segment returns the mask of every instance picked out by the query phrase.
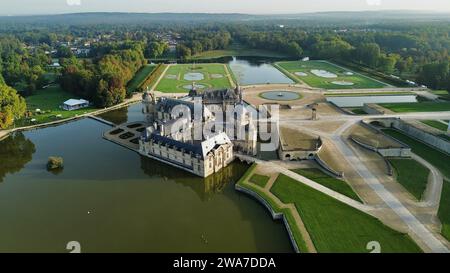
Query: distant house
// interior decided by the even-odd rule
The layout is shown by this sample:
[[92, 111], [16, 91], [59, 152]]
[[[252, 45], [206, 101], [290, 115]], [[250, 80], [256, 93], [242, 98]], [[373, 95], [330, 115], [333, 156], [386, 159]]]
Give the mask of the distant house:
[[89, 106], [89, 101], [82, 99], [70, 99], [66, 101], [65, 101], [62, 106], [62, 109], [70, 111], [79, 109], [84, 108]]

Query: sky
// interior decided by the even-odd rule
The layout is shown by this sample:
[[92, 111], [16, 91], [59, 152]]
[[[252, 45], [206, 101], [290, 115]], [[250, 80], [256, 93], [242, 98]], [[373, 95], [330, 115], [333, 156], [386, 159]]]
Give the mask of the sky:
[[269, 14], [298, 13], [328, 11], [349, 11], [372, 10], [410, 10], [433, 11], [450, 12], [450, 0], [0, 0], [0, 15], [17, 15], [40, 14], [70, 13], [81, 12], [147, 12], [151, 13], [162, 12], [168, 12], [189, 13], [193, 12], [204, 13], [237, 13], [260, 14]]

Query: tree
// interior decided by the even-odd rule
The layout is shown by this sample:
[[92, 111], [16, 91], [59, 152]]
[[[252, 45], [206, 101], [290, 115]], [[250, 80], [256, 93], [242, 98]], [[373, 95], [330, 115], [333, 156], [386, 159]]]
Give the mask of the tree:
[[16, 132], [4, 140], [3, 140], [0, 146], [0, 156], [1, 160], [0, 169], [0, 183], [7, 173], [12, 173], [20, 171], [24, 166], [27, 163], [32, 160], [32, 154], [36, 152], [35, 146], [32, 141], [26, 138], [22, 132]]
[[395, 56], [390, 55], [388, 56], [383, 54], [383, 55], [380, 56], [378, 62], [379, 65], [378, 66], [380, 70], [386, 73], [392, 73], [394, 70], [397, 59]]
[[186, 46], [182, 44], [179, 44], [177, 47], [177, 53], [178, 57], [182, 59], [183, 60], [189, 59], [190, 58], [192, 53], [191, 54], [191, 49]]
[[12, 125], [15, 119], [21, 118], [25, 114], [26, 108], [26, 104], [24, 98], [17, 94], [16, 90], [4, 84], [0, 84], [0, 128], [5, 129]]
[[374, 68], [377, 67], [381, 54], [381, 50], [378, 44], [374, 43], [365, 43], [356, 48], [355, 52], [355, 56], [358, 61], [363, 63], [369, 66]]
[[303, 49], [297, 44], [299, 43], [294, 42], [290, 42], [287, 46], [287, 50], [288, 54], [292, 56], [297, 58], [301, 57], [303, 53]]
[[435, 63], [424, 65], [421, 70], [417, 78], [417, 81], [431, 88], [436, 89], [445, 89], [449, 88], [450, 68], [450, 63], [447, 62], [443, 63]]

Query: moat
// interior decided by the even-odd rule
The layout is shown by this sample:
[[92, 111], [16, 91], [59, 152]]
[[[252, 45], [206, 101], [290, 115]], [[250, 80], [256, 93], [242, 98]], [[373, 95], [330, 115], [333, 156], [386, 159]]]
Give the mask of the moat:
[[[65, 245], [70, 241], [79, 241], [83, 252], [293, 252], [284, 224], [273, 221], [264, 207], [249, 197], [235, 191], [234, 184], [249, 166], [237, 161], [219, 173], [204, 179], [147, 158], [103, 139], [102, 134], [109, 126], [90, 119], [84, 119], [67, 124], [15, 134], [0, 143], [0, 248], [0, 252], [68, 252]], [[105, 114], [101, 118], [117, 123], [142, 119], [141, 106], [137, 104]], [[47, 158], [53, 155], [63, 156], [65, 167], [59, 172], [50, 173], [45, 168]]]

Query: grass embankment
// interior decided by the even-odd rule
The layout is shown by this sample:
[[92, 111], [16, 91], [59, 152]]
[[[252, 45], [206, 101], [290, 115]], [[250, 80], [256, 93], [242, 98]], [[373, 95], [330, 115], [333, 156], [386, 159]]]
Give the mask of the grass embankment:
[[264, 188], [267, 184], [270, 178], [267, 176], [257, 174], [253, 174], [248, 181], [259, 186], [262, 188]]
[[[44, 89], [38, 90], [32, 95], [25, 98], [28, 110], [34, 113], [30, 118], [22, 118], [15, 123], [16, 127], [21, 126], [26, 126], [50, 122], [73, 117], [97, 110], [91, 107], [71, 111], [67, 111], [60, 108], [63, 102], [71, 98], [77, 98], [72, 94], [65, 91], [58, 85], [53, 85]], [[41, 114], [37, 113], [36, 109], [41, 109]], [[35, 122], [31, 122], [31, 119], [35, 119]], [[56, 116], [60, 115], [60, 117]]]
[[426, 120], [421, 122], [429, 126], [444, 132], [447, 132], [448, 126], [449, 125], [436, 120]]
[[[224, 64], [197, 64], [194, 66], [191, 64], [178, 64], [176, 65], [171, 65], [156, 88], [157, 91], [172, 93], [185, 93], [189, 91], [189, 87], [194, 81], [197, 85], [201, 85], [204, 87], [197, 89], [212, 88], [231, 88], [230, 76], [226, 72]], [[199, 73], [202, 75], [202, 79], [196, 80], [188, 80], [184, 77], [189, 73]]]
[[450, 181], [446, 180], [445, 179], [443, 186], [438, 214], [438, 216], [442, 224], [442, 228], [441, 233], [446, 239], [450, 241]]
[[415, 252], [421, 252], [420, 248], [415, 244], [407, 234], [403, 234], [388, 227], [377, 219], [367, 214], [353, 208], [284, 175], [280, 175], [271, 190], [280, 200], [287, 204], [294, 203], [311, 237], [318, 252], [329, 253], [353, 252], [368, 253], [366, 247], [368, 242], [375, 241], [381, 243], [381, 251], [385, 253], [394, 252], [404, 253]]
[[384, 103], [380, 104], [381, 106], [390, 110], [394, 112], [402, 113], [409, 112], [429, 112], [446, 111], [450, 111], [450, 102], [419, 102], [415, 103]]
[[438, 96], [439, 96], [440, 99], [445, 100], [449, 100], [450, 102], [450, 95], [449, 91], [443, 90], [434, 90], [430, 92]]
[[412, 138], [397, 130], [393, 129], [383, 129], [383, 132], [395, 138], [408, 145], [412, 148], [412, 152], [418, 155], [433, 165], [440, 170], [445, 177], [450, 178], [450, 167], [449, 169], [450, 156], [427, 145], [417, 140]]
[[357, 93], [325, 93], [324, 95], [328, 97], [345, 97], [364, 96], [387, 96], [406, 95], [416, 95], [412, 92], [406, 92], [402, 91], [400, 92], [377, 92]]
[[241, 178], [237, 183], [240, 186], [255, 193], [265, 200], [270, 207], [271, 207], [274, 212], [283, 214], [288, 224], [294, 238], [296, 244], [298, 248], [301, 253], [307, 253], [309, 252], [308, 248], [299, 228], [296, 223], [295, 219], [290, 209], [286, 208], [280, 208], [271, 197], [266, 194], [262, 189], [262, 188], [254, 184], [248, 182], [250, 176], [253, 172], [257, 165], [255, 162]]
[[[366, 76], [361, 75], [327, 62], [319, 61], [291, 61], [289, 62], [279, 62], [275, 64], [281, 68], [282, 72], [288, 71], [290, 78], [296, 79], [297, 82], [304, 82], [310, 86], [318, 88], [329, 89], [352, 89], [375, 88], [382, 88], [387, 86]], [[335, 74], [337, 77], [330, 78], [322, 77], [314, 74], [311, 70], [323, 70]], [[341, 85], [332, 82], [346, 82], [354, 84], [352, 85]], [[299, 75], [300, 73], [304, 73], [303, 75]]]
[[344, 181], [330, 176], [320, 170], [321, 169], [312, 168], [310, 169], [299, 169], [291, 170], [301, 175], [322, 185], [332, 190], [342, 194], [357, 201], [362, 203], [361, 199], [358, 196], [348, 184]]
[[129, 93], [137, 91], [138, 88], [141, 87], [148, 77], [149, 77], [156, 67], [156, 65], [145, 65], [137, 72], [133, 78], [127, 85], [127, 90]]
[[225, 57], [232, 57], [230, 56], [237, 57], [241, 56], [250, 57], [256, 57], [279, 58], [289, 58], [289, 56], [281, 52], [277, 52], [273, 51], [258, 49], [253, 49], [237, 44], [235, 44], [224, 50], [219, 50], [205, 51], [191, 57], [192, 60], [213, 59]]
[[367, 115], [367, 112], [364, 111], [363, 108], [352, 108], [350, 111], [357, 115]]
[[416, 161], [412, 159], [389, 159], [389, 161], [395, 170], [397, 182], [398, 182], [407, 190], [418, 200], [421, 200], [424, 192], [427, 186], [430, 170], [421, 164]]

